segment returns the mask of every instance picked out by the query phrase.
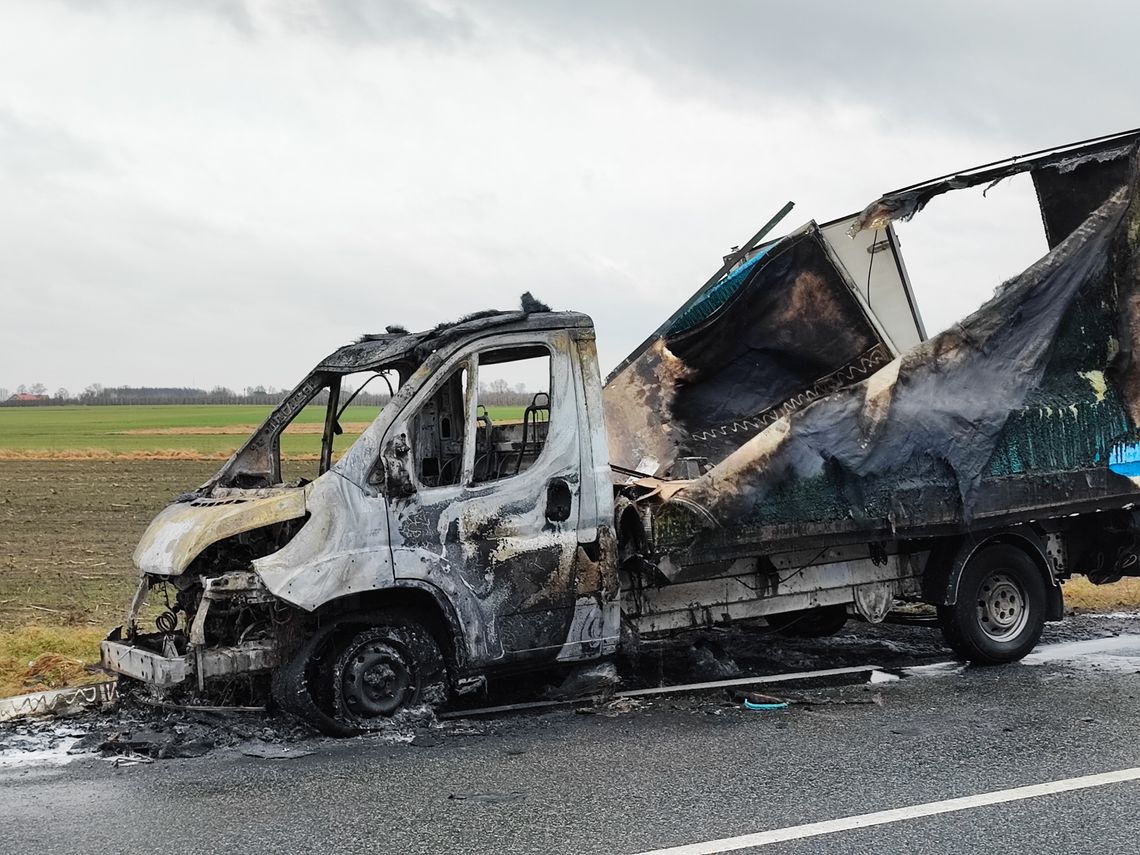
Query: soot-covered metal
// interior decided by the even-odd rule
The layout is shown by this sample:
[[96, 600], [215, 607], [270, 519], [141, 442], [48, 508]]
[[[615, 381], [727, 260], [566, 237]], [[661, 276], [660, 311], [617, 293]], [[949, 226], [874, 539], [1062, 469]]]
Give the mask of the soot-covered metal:
[[604, 396], [612, 462], [649, 474], [678, 474], [671, 469], [678, 458], [697, 457], [717, 463], [772, 422], [839, 388], [862, 379], [889, 362], [894, 354], [855, 293], [854, 284], [832, 255], [818, 227], [813, 224], [759, 252], [738, 267], [681, 316], [647, 349], [607, 383]]
[[[1124, 174], [1127, 178], [1081, 225], [1027, 271], [1002, 285], [988, 303], [954, 327], [906, 352], [872, 376], [776, 421], [700, 478], [657, 495], [656, 528], [659, 549], [708, 554], [738, 538], [774, 541], [845, 534], [892, 539], [978, 525], [987, 518], [1032, 519], [1065, 510], [1125, 508], [1135, 499], [1139, 466], [1140, 367], [1133, 352], [1140, 330], [1140, 216], [1136, 149], [1116, 147], [1112, 158], [1102, 151], [1069, 153], [1068, 163], [1108, 165], [1117, 172], [1057, 171], [1057, 160], [1046, 161], [1040, 186], [1070, 185], [1065, 198], [1095, 199], [1104, 189], [1104, 174]], [[1046, 223], [1056, 211], [1057, 193], [1043, 193]], [[1080, 178], [1092, 175], [1092, 186], [1080, 187]], [[889, 208], [880, 201], [867, 211]]]

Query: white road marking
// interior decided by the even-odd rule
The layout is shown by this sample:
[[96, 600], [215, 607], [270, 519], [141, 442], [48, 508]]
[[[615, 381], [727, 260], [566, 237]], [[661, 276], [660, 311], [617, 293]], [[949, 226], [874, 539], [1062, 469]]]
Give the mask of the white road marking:
[[866, 814], [818, 822], [710, 841], [648, 851], [639, 855], [711, 855], [896, 822], [1084, 789], [1140, 780], [1140, 767], [1009, 789]]

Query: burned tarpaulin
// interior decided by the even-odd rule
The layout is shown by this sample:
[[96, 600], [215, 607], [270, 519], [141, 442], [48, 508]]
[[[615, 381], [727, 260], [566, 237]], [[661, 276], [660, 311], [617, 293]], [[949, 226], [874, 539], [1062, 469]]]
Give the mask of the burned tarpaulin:
[[1127, 182], [1129, 165], [1127, 150], [1112, 149], [1106, 152], [1095, 153], [1036, 170], [1031, 173], [1036, 191], [1049, 248], [1056, 247], [1121, 186]]
[[753, 255], [674, 320], [661, 337], [609, 381], [604, 396], [612, 462], [650, 474], [666, 474], [679, 457], [699, 457], [717, 463], [773, 421], [811, 401], [865, 377], [890, 361], [894, 354], [881, 328], [873, 321], [843, 267], [836, 260], [819, 228], [813, 224]]
[[992, 300], [958, 325], [907, 352], [862, 383], [840, 391], [776, 422], [702, 477], [681, 488], [655, 514], [662, 546], [684, 548], [705, 530], [715, 541], [731, 538], [731, 530], [748, 529], [752, 539], [765, 530], [784, 535], [881, 531], [893, 536], [915, 535], [938, 525], [967, 526], [986, 516], [1026, 514], [1135, 494], [1136, 486], [1115, 463], [1121, 448], [1135, 447], [1139, 366], [1131, 358], [1139, 327], [1133, 306], [1140, 298], [1140, 201], [1134, 155], [1130, 184], [1123, 186], [1059, 246], [1025, 272], [1002, 286]]

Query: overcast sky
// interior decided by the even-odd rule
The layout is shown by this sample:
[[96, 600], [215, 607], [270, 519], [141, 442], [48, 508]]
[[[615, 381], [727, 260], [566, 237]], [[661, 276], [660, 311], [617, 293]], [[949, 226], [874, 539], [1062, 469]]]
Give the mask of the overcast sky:
[[[482, 307], [512, 308], [526, 289], [557, 308], [587, 311], [597, 323], [604, 371], [620, 359], [717, 268], [721, 254], [746, 238], [788, 199], [798, 203], [787, 228], [856, 211], [882, 192], [974, 163], [1140, 125], [1136, 80], [1140, 7], [1128, 3], [984, 2], [811, 3], [525, 0], [454, 3], [437, 0], [0, 0], [0, 387], [37, 382], [78, 391], [87, 385], [293, 385], [326, 351], [393, 322], [419, 329]], [[928, 327], [938, 329], [970, 310], [1045, 248], [1027, 180], [944, 199], [899, 231]]]

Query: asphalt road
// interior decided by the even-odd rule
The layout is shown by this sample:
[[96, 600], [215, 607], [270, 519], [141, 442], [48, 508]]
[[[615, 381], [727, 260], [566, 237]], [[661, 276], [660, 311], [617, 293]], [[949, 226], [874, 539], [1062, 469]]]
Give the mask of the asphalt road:
[[[1140, 766], [1140, 635], [1064, 648], [1061, 662], [1046, 653], [1035, 663], [987, 669], [930, 668], [892, 683], [818, 688], [797, 693], [844, 703], [756, 713], [728, 704], [723, 692], [660, 698], [625, 712], [582, 714], [569, 709], [483, 721], [463, 720], [420, 734], [412, 744], [379, 738], [298, 743], [294, 759], [254, 759], [232, 750], [118, 769], [102, 759], [82, 759], [65, 766], [0, 769], [0, 852], [156, 851], [165, 853], [262, 852], [378, 853], [644, 852]], [[821, 835], [742, 851], [813, 853], [1022, 851], [1040, 853], [1131, 853], [1140, 832], [1140, 781], [1126, 782]]]

